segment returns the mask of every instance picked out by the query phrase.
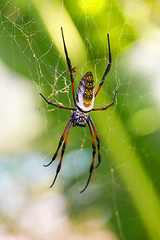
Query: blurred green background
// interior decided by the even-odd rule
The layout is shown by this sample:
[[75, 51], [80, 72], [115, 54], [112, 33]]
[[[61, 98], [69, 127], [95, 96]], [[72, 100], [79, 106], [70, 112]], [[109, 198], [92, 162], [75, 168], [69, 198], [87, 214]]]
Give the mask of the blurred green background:
[[[159, 171], [160, 167], [160, 30], [160, 1], [131, 1], [79, 0], [73, 1], [43, 0], [23, 1], [25, 0], [6, 1], [2, 0], [0, 4], [0, 54], [1, 58], [0, 67], [1, 71], [0, 90], [0, 128], [1, 132], [0, 143], [0, 238], [9, 240], [14, 239], [89, 239], [130, 240], [135, 239], [139, 240], [160, 239]], [[41, 91], [49, 101], [66, 106], [74, 107], [69, 72], [63, 73], [67, 70], [60, 29], [62, 25], [69, 55], [73, 66], [77, 67], [75, 75], [75, 91], [82, 76], [88, 71], [92, 71], [95, 79], [96, 90], [100, 82], [108, 62], [108, 51], [107, 34], [109, 32], [113, 65], [104, 83], [96, 98], [95, 107], [104, 107], [113, 101], [114, 94], [117, 89], [117, 97], [116, 104], [111, 108], [105, 111], [91, 113], [101, 141], [101, 149], [102, 161], [98, 168], [94, 170], [90, 183], [86, 191], [80, 194], [87, 180], [92, 156], [91, 140], [88, 127], [84, 128], [71, 128], [69, 138], [60, 173], [53, 188], [48, 190], [54, 176], [60, 155], [60, 152], [55, 162], [49, 168], [43, 168], [43, 164], [48, 163], [52, 158], [71, 112], [67, 110], [56, 109], [48, 106], [39, 95]]]

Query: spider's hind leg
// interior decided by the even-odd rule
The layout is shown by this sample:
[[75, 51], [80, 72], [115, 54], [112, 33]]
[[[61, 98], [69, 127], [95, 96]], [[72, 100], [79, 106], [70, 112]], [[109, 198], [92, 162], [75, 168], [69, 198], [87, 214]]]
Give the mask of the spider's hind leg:
[[74, 69], [73, 71], [74, 66], [72, 69], [71, 61], [68, 55], [68, 52], [66, 46], [63, 32], [63, 28], [61, 27], [62, 38], [63, 40], [64, 50], [66, 58], [67, 66], [68, 64], [68, 69], [70, 73], [70, 77], [72, 86], [72, 92], [74, 103], [75, 107], [76, 106], [76, 102], [74, 90], [74, 80], [73, 75]]
[[109, 34], [107, 34], [108, 42], [109, 56], [109, 62], [103, 76], [98, 88], [95, 94], [95, 98], [96, 97], [98, 93], [104, 82], [107, 75], [110, 70], [112, 62], [112, 60], [110, 46]]

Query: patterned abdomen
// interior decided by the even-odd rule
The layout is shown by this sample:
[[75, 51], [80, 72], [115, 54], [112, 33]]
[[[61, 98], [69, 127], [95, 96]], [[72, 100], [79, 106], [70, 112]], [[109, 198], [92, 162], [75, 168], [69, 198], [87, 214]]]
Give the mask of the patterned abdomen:
[[76, 94], [76, 103], [79, 108], [83, 111], [91, 111], [94, 105], [95, 92], [94, 81], [92, 72], [87, 72], [81, 79], [78, 86]]

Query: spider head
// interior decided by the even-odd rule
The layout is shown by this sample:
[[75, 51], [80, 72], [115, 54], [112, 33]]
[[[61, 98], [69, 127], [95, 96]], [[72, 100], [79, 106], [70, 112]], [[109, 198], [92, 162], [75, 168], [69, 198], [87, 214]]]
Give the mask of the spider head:
[[73, 115], [73, 127], [76, 126], [84, 127], [86, 126], [86, 122], [89, 116], [89, 113], [87, 113], [80, 111], [77, 107]]

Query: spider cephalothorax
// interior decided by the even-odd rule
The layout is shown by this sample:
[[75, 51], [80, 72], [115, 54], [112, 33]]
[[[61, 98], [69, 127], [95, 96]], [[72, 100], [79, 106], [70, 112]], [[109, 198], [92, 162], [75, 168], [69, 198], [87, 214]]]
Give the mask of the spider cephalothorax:
[[73, 121], [72, 119], [73, 124], [71, 125], [76, 126], [84, 127], [86, 126], [86, 122], [89, 116], [89, 113], [86, 113], [81, 111], [77, 108], [76, 108], [73, 114]]
[[[90, 168], [90, 172], [88, 180], [84, 188], [81, 192], [83, 192], [87, 187], [89, 183], [92, 173], [93, 169], [97, 167], [101, 163], [100, 146], [100, 140], [91, 116], [89, 114], [90, 111], [96, 111], [105, 110], [114, 105], [117, 91], [115, 91], [114, 100], [111, 104], [105, 107], [101, 108], [93, 108], [95, 98], [104, 82], [105, 78], [109, 71], [111, 67], [111, 55], [109, 38], [109, 34], [107, 34], [108, 41], [109, 55], [109, 62], [103, 76], [96, 93], [95, 94], [95, 89], [93, 76], [92, 72], [87, 72], [81, 79], [78, 86], [75, 99], [74, 86], [73, 70], [70, 59], [69, 59], [67, 50], [63, 34], [63, 29], [61, 28], [63, 42], [66, 59], [71, 80], [73, 97], [75, 108], [66, 107], [49, 102], [40, 92], [40, 94], [48, 104], [52, 105], [58, 108], [70, 110], [74, 111], [69, 118], [63, 133], [61, 137], [56, 151], [49, 164], [45, 165], [46, 167], [50, 165], [56, 158], [64, 139], [64, 143], [62, 148], [61, 157], [57, 169], [55, 177], [50, 187], [52, 187], [54, 184], [61, 168], [62, 161], [66, 146], [68, 139], [68, 137], [71, 126], [77, 126], [84, 127], [88, 124], [91, 136], [93, 153], [92, 154], [92, 162]], [[98, 164], [94, 167], [94, 159], [96, 151], [95, 143], [93, 134], [93, 130], [95, 135], [97, 143], [98, 153]]]

